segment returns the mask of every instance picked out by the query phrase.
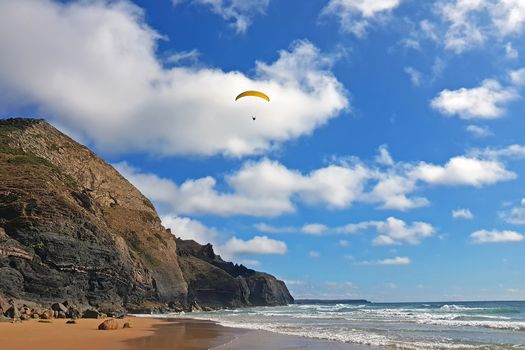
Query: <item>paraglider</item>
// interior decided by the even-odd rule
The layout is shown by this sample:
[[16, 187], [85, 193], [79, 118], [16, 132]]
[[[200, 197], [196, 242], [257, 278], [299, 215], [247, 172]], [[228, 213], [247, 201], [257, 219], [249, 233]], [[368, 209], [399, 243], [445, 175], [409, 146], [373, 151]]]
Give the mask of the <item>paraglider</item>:
[[[249, 90], [241, 93], [235, 98], [235, 102], [236, 101], [241, 98], [249, 96], [253, 97], [257, 97], [265, 100], [269, 102], [270, 100], [269, 96], [262, 92], [254, 90]], [[255, 121], [257, 116], [253, 115], [252, 118], [253, 121]]]
[[264, 93], [259, 91], [253, 90], [249, 90], [241, 93], [235, 98], [235, 102], [236, 101], [241, 98], [248, 96], [258, 97], [263, 99], [269, 102], [270, 100], [270, 98]]

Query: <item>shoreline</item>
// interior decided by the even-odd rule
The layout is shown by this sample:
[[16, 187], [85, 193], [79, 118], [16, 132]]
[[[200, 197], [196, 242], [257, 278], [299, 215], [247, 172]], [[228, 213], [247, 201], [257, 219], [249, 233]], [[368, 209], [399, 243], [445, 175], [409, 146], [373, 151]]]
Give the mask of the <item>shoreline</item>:
[[[188, 318], [162, 318], [129, 316], [118, 320], [119, 330], [99, 331], [98, 326], [105, 319], [78, 319], [76, 324], [66, 324], [67, 319], [55, 319], [50, 322], [40, 322], [34, 319], [21, 322], [0, 322], [0, 344], [7, 349], [14, 350], [26, 350], [36, 345], [40, 350], [91, 350], [99, 348], [106, 350], [205, 350], [209, 349], [218, 350], [242, 350], [246, 349], [257, 350], [301, 349], [316, 350], [326, 349], [335, 350], [377, 350], [382, 349], [377, 347], [349, 344], [281, 334], [267, 331], [228, 327], [215, 322]], [[124, 322], [131, 322], [132, 328], [122, 329]]]

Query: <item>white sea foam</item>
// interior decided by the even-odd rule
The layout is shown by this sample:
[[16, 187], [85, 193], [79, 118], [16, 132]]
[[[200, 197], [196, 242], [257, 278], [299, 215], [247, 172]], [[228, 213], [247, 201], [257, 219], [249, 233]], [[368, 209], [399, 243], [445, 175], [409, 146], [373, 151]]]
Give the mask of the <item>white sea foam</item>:
[[166, 314], [161, 317], [185, 317], [216, 321], [224, 326], [268, 331], [291, 335], [365, 345], [382, 346], [413, 350], [428, 349], [525, 349], [525, 304], [500, 304], [479, 303], [475, 304], [391, 304], [351, 305], [342, 304], [326, 305], [294, 305], [283, 307], [265, 307], [207, 312], [197, 312], [186, 314]]
[[462, 306], [451, 304], [453, 305], [451, 305], [446, 304], [441, 307], [442, 310], [447, 310], [466, 311], [485, 310], [493, 310], [493, 308], [472, 307], [470, 306]]

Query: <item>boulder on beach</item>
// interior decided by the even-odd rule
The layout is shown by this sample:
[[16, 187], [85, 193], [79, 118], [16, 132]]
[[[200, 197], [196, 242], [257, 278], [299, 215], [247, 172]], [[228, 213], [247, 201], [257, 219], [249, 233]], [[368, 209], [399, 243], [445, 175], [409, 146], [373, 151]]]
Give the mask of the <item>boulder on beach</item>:
[[77, 318], [81, 318], [82, 314], [79, 310], [73, 307], [69, 307], [68, 312], [67, 310], [66, 316], [69, 318], [75, 319]]
[[82, 318], [87, 318], [96, 319], [103, 318], [101, 313], [96, 310], [90, 310], [83, 311]]
[[63, 311], [61, 312], [67, 313], [68, 311], [67, 307], [64, 304], [60, 303], [55, 303], [51, 305], [51, 309], [54, 311], [59, 311], [57, 312]]
[[39, 318], [44, 320], [48, 320], [53, 318], [53, 312], [50, 310], [44, 310], [39, 316]]
[[119, 328], [119, 324], [117, 320], [113, 319], [108, 319], [101, 323], [98, 327], [99, 330], [116, 330]]
[[19, 311], [16, 307], [15, 305], [11, 305], [4, 314], [7, 317], [12, 319], [16, 319], [20, 318], [21, 315]]

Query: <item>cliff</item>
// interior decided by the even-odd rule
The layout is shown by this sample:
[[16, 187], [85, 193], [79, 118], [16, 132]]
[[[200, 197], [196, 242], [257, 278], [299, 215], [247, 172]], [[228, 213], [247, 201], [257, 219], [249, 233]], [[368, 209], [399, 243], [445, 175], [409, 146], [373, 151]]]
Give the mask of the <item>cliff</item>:
[[[94, 307], [103, 310], [133, 310], [157, 307], [188, 308], [195, 304], [214, 307], [282, 304], [293, 301], [284, 284], [271, 276], [253, 271], [246, 275], [238, 272], [246, 268], [228, 264], [218, 257], [203, 258], [197, 254], [187, 254], [188, 249], [178, 249], [175, 237], [163, 227], [151, 202], [113, 168], [88, 149], [60, 132], [42, 119], [0, 119], [0, 282], [0, 296], [41, 303], [67, 300], [85, 308]], [[222, 297], [230, 290], [236, 297]]]
[[194, 241], [177, 239], [177, 250], [179, 257], [179, 263], [188, 286], [188, 298], [196, 301], [200, 304], [215, 308], [223, 306], [230, 307], [238, 307], [246, 305], [257, 306], [272, 306], [293, 303], [293, 299], [284, 283], [270, 275], [252, 270], [240, 265], [235, 265], [230, 262], [226, 262], [219, 256], [215, 254], [211, 245], [201, 245]]

